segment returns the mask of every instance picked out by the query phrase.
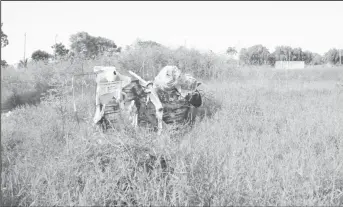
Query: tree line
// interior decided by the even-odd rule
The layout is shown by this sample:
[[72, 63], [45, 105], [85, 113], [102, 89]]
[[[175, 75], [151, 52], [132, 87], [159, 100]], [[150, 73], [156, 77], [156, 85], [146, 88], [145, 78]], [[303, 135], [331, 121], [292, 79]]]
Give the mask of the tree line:
[[86, 32], [79, 32], [70, 36], [70, 41], [71, 45], [70, 46], [70, 50], [65, 47], [62, 43], [57, 43], [51, 46], [53, 50], [53, 54], [49, 54], [48, 52], [40, 50], [34, 51], [31, 56], [32, 60], [37, 61], [45, 61], [51, 59], [60, 60], [58, 59], [72, 58], [76, 56], [82, 57], [86, 59], [93, 58], [100, 55], [117, 53], [121, 51], [121, 48], [116, 45], [112, 40], [102, 37], [95, 37], [90, 35]]
[[[250, 65], [274, 65], [276, 61], [303, 61], [307, 65], [320, 65], [325, 63], [336, 64], [343, 64], [339, 61], [342, 61], [342, 48], [340, 53], [339, 49], [333, 48], [329, 50], [322, 56], [320, 54], [312, 52], [308, 50], [303, 51], [300, 47], [293, 48], [289, 46], [276, 46], [274, 52], [271, 53], [265, 46], [259, 44], [246, 48], [242, 48], [239, 53], [238, 58], [241, 64]], [[228, 47], [227, 51], [226, 51], [228, 55], [232, 56], [237, 54], [237, 50], [233, 47]]]
[[[78, 33], [71, 35], [69, 39], [71, 44], [69, 49], [65, 48], [67, 47], [61, 43], [57, 43], [51, 46], [53, 50], [53, 55], [43, 50], [38, 50], [34, 51], [31, 55], [31, 59], [34, 61], [42, 61], [57, 60], [73, 58], [77, 56], [87, 59], [93, 58], [97, 56], [106, 54], [109, 55], [120, 52], [121, 48], [116, 45], [114, 41], [103, 37], [97, 37], [89, 35], [87, 32], [78, 32]], [[9, 43], [7, 35], [2, 31], [2, 27], [3, 23], [1, 23], [1, 48], [6, 47]], [[20, 60], [19, 62], [22, 66], [26, 66], [28, 59], [24, 60]], [[5, 60], [1, 60], [1, 66], [4, 67], [8, 65]]]
[[[247, 65], [274, 65], [276, 61], [303, 61], [308, 65], [320, 65], [325, 63], [336, 64], [341, 64], [342, 55], [338, 49], [333, 48], [328, 51], [322, 56], [319, 54], [307, 50], [303, 51], [300, 47], [293, 48], [289, 46], [277, 46], [272, 53], [264, 46], [259, 44], [246, 48], [242, 48], [239, 52], [233, 47], [228, 47], [226, 53], [231, 57], [238, 54], [238, 57], [240, 64]], [[120, 53], [122, 48], [117, 46], [114, 41], [103, 37], [98, 37], [92, 36], [86, 32], [79, 32], [70, 36], [70, 49], [67, 49], [66, 46], [61, 43], [57, 43], [51, 46], [53, 50], [53, 54], [49, 54], [48, 52], [41, 50], [34, 51], [31, 55], [31, 59], [34, 61], [44, 61], [66, 59], [77, 57], [81, 57], [85, 59], [95, 58], [100, 55], [112, 55], [116, 53]], [[7, 35], [2, 30], [3, 23], [1, 23], [1, 48], [6, 47], [9, 43]], [[161, 44], [151, 41], [146, 41], [146, 44], [162, 47]], [[20, 64], [25, 67], [28, 60], [20, 60]], [[6, 60], [1, 60], [1, 65], [2, 67], [7, 65]], [[139, 44], [143, 44], [142, 40]]]

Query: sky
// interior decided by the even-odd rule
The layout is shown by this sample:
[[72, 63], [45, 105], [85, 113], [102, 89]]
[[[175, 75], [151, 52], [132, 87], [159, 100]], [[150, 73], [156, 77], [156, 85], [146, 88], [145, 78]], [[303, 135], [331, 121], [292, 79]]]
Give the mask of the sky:
[[154, 1], [70, 1], [5, 1], [1, 1], [1, 14], [2, 30], [8, 37], [9, 45], [1, 49], [1, 58], [11, 64], [17, 63], [24, 55], [24, 36], [26, 32], [26, 57], [30, 57], [33, 51], [40, 49], [52, 53], [52, 46], [55, 42], [64, 44], [69, 48], [69, 36], [83, 30], [93, 36], [101, 36], [112, 40], [119, 46], [131, 45], [137, 38], [143, 40], [151, 40], [173, 48], [180, 46], [202, 50], [211, 50], [217, 53], [224, 53], [227, 48], [231, 46], [238, 49], [259, 44], [266, 46], [272, 53], [277, 45], [286, 45], [316, 52], [322, 55], [331, 48], [343, 48], [343, 1], [337, 1], [282, 1], [278, 2], [266, 1], [252, 2], [244, 1], [162, 1], [158, 2]]

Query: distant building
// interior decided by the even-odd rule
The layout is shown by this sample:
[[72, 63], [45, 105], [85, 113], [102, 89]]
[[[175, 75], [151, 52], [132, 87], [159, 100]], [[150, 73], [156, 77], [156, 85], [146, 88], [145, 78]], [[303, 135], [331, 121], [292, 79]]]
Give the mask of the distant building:
[[305, 64], [304, 61], [276, 61], [275, 64], [275, 68], [278, 69], [303, 69], [305, 68]]
[[327, 63], [326, 66], [327, 67], [331, 68], [334, 67], [334, 64], [330, 63]]

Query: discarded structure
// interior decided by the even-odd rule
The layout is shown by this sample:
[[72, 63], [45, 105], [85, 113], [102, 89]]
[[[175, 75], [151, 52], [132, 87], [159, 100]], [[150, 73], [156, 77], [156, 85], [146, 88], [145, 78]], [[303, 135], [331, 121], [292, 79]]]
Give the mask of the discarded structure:
[[121, 114], [125, 115], [130, 121], [133, 126], [148, 126], [156, 128], [160, 135], [162, 128], [162, 122], [168, 123], [184, 123], [189, 121], [189, 112], [192, 107], [198, 107], [202, 105], [201, 95], [197, 89], [200, 84], [195, 78], [188, 74], [182, 74], [180, 70], [175, 66], [167, 66], [162, 69], [153, 81], [146, 81], [132, 71], [128, 71], [134, 78], [120, 74], [114, 67], [109, 67], [95, 66], [94, 71], [97, 75], [96, 80], [97, 84], [96, 99], [96, 111], [94, 117], [94, 124], [105, 122], [105, 126], [112, 124], [116, 124], [121, 118]]
[[275, 64], [275, 69], [303, 69], [305, 68], [305, 64], [304, 61], [276, 61]]

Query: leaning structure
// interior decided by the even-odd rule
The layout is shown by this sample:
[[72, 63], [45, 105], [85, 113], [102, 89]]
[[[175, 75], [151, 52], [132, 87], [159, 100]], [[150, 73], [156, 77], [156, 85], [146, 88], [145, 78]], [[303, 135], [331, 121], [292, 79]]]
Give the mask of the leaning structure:
[[[135, 78], [122, 76], [118, 73], [113, 77], [114, 67], [95, 67], [93, 71], [98, 73], [96, 78], [97, 84], [96, 104], [97, 106], [94, 118], [94, 123], [103, 125], [105, 130], [111, 126], [115, 126], [122, 114], [124, 109], [128, 109], [132, 122], [136, 119], [136, 125], [158, 129], [158, 111], [156, 102], [160, 102], [163, 107], [162, 116], [162, 120], [167, 124], [175, 123], [176, 124], [182, 124], [189, 121], [192, 108], [201, 106], [202, 102], [201, 95], [197, 89], [200, 84], [197, 80], [190, 75], [184, 74], [175, 66], [166, 66], [160, 70], [159, 74], [155, 78], [153, 82], [144, 80], [136, 74], [130, 71], [130, 74]], [[151, 91], [156, 92], [158, 99], [153, 101], [154, 97]], [[125, 103], [128, 96], [133, 102]], [[123, 104], [130, 105], [124, 108]], [[136, 118], [132, 115], [136, 113]]]

